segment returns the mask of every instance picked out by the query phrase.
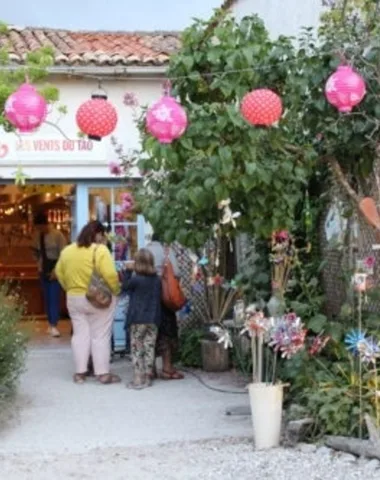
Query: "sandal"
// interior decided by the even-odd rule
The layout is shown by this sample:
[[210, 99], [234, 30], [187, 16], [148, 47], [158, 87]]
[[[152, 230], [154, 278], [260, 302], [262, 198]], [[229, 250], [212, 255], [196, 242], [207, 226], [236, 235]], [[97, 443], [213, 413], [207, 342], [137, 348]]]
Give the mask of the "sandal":
[[168, 372], [164, 370], [163, 370], [161, 375], [161, 379], [166, 380], [180, 380], [184, 379], [184, 375], [176, 370], [171, 371], [173, 372]]
[[83, 384], [85, 382], [86, 378], [86, 374], [80, 374], [76, 373], [78, 374], [74, 374], [73, 379], [74, 383], [79, 384]]
[[104, 385], [120, 383], [121, 382], [121, 378], [117, 375], [113, 374], [108, 373], [110, 374], [105, 374], [97, 376], [97, 380], [102, 384]]

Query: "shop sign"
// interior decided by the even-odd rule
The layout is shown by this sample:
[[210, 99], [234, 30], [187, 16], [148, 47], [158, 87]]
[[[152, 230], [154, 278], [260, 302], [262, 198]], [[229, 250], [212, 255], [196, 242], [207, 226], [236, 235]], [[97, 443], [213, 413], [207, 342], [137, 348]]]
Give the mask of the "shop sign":
[[23, 136], [19, 137], [13, 134], [0, 135], [0, 165], [13, 164], [17, 162], [36, 165], [61, 162], [65, 164], [73, 164], [77, 165], [91, 163], [106, 163], [107, 156], [106, 147], [106, 142], [96, 142], [83, 138], [69, 139], [62, 136], [58, 137], [42, 137], [33, 135]]

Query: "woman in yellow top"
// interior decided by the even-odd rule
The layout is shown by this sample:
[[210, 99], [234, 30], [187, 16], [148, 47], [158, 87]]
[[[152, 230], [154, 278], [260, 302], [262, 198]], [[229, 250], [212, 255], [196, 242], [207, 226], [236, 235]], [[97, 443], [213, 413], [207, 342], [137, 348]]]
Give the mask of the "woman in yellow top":
[[[76, 242], [66, 247], [62, 252], [56, 266], [55, 273], [61, 285], [67, 293], [67, 305], [73, 326], [72, 347], [76, 371], [73, 382], [84, 383], [89, 359], [92, 356], [95, 375], [100, 382], [104, 384], [120, 383], [120, 377], [110, 373], [110, 355], [112, 326], [116, 304], [115, 296], [119, 294], [120, 290], [119, 278], [111, 255], [108, 249], [104, 244], [106, 231], [103, 225], [97, 221], [91, 221], [81, 231]], [[112, 290], [114, 297], [110, 307], [105, 309], [97, 309], [88, 302], [86, 295], [93, 269], [94, 252], [97, 271]]]

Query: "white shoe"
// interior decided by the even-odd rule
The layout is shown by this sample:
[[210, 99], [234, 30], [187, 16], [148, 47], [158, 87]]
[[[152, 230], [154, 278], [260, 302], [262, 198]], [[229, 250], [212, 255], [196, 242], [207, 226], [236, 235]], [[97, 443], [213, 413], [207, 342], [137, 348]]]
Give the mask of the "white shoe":
[[59, 331], [56, 327], [50, 327], [49, 330], [49, 335], [55, 338], [61, 337], [59, 336], [61, 335]]

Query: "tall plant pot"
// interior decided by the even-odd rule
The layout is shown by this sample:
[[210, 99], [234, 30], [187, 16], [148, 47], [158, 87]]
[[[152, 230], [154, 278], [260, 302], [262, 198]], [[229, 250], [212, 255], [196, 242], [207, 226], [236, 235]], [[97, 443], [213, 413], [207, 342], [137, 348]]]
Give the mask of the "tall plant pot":
[[256, 449], [260, 450], [278, 447], [280, 443], [282, 420], [283, 394], [283, 385], [270, 385], [263, 383], [253, 383], [249, 385], [249, 391], [254, 441]]
[[223, 344], [219, 343], [215, 340], [203, 339], [201, 341], [201, 345], [202, 367], [204, 371], [209, 372], [221, 372], [229, 370], [229, 349], [224, 348]]

